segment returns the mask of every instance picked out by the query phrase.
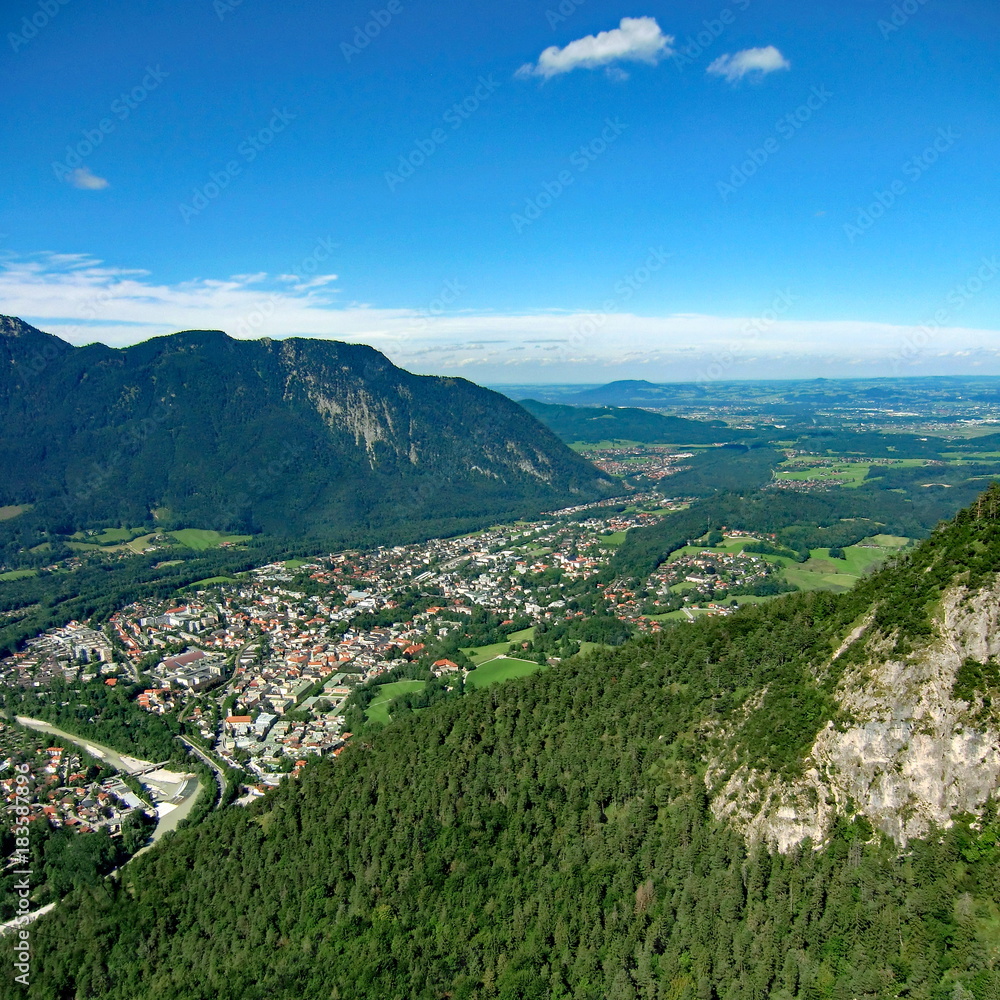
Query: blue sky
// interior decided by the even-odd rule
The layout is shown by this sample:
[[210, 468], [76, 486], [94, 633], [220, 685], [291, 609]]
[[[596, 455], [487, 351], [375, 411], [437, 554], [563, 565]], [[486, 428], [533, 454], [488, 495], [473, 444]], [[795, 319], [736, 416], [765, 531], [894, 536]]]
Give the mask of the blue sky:
[[558, 0], [486, 5], [402, 0], [337, 3], [251, 0], [134, 0], [11, 0], [0, 15], [0, 85], [6, 113], [0, 126], [0, 312], [17, 314], [73, 342], [124, 344], [181, 328], [219, 327], [236, 336], [322, 336], [370, 343], [413, 371], [457, 373], [484, 382], [590, 382], [622, 377], [676, 379], [1000, 372], [1000, 273], [996, 158], [1000, 143], [1000, 12], [992, 3], [957, 0], [730, 0], [677, 4]]

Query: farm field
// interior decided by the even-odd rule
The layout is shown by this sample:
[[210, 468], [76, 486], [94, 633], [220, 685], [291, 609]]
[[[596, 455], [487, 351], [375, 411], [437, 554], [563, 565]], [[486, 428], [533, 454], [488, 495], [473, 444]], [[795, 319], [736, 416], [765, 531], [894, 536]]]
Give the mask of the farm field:
[[219, 546], [224, 543], [234, 544], [250, 540], [251, 535], [234, 535], [212, 530], [198, 529], [191, 528], [168, 532], [169, 536], [173, 538], [181, 544], [196, 551], [202, 551]]
[[641, 442], [626, 440], [607, 440], [596, 443], [574, 442], [569, 445], [573, 450], [579, 452], [604, 450], [635, 447], [641, 446]]
[[78, 531], [71, 537], [77, 542], [104, 546], [127, 542], [144, 533], [144, 529], [112, 528], [106, 528], [99, 532]]
[[926, 460], [919, 458], [898, 459], [888, 462], [862, 458], [856, 461], [824, 461], [817, 459], [814, 464], [809, 464], [810, 458], [800, 458], [783, 463], [774, 473], [776, 480], [789, 482], [814, 480], [822, 482], [841, 485], [847, 488], [858, 488], [864, 483], [873, 465], [894, 468], [916, 468], [926, 465]]
[[605, 546], [618, 547], [625, 541], [627, 531], [620, 531], [610, 534], [600, 536], [600, 543]]
[[229, 534], [212, 530], [191, 528], [165, 532], [149, 532], [142, 528], [107, 528], [97, 533], [77, 532], [67, 542], [68, 547], [78, 552], [92, 552], [98, 550], [105, 552], [130, 551], [137, 554], [143, 554], [154, 544], [158, 536], [166, 536], [170, 541], [166, 544], [181, 545], [196, 551], [205, 551], [226, 543], [233, 544], [247, 541], [253, 536]]

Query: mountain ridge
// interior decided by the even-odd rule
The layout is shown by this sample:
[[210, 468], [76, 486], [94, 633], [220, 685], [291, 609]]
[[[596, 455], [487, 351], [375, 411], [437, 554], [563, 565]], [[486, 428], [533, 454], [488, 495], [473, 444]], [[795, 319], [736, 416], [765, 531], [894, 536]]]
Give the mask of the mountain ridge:
[[460, 378], [414, 375], [396, 367], [373, 347], [314, 339], [238, 341], [219, 331], [183, 331], [120, 349], [94, 344], [76, 348], [10, 317], [0, 320], [0, 419], [0, 463], [12, 472], [0, 486], [0, 504], [35, 504], [34, 516], [57, 527], [147, 523], [155, 509], [171, 522], [281, 534], [323, 533], [331, 527], [387, 524], [402, 519], [431, 520], [444, 509], [456, 517], [536, 511], [613, 493], [612, 481], [566, 448], [549, 430], [508, 399]]

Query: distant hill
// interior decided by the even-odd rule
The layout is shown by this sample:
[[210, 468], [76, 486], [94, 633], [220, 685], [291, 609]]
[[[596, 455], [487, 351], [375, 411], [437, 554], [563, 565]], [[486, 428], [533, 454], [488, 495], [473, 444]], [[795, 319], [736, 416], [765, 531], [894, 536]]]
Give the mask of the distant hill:
[[[638, 406], [668, 406], [672, 397], [671, 387], [658, 385], [644, 380], [619, 380], [600, 387], [588, 389], [566, 397], [565, 402], [575, 405]], [[692, 385], [684, 385], [683, 389], [684, 395], [689, 395], [696, 388]]]
[[664, 415], [647, 410], [633, 408], [589, 407], [543, 403], [533, 400], [523, 400], [521, 405], [553, 431], [565, 442], [595, 443], [604, 441], [625, 440], [643, 443], [699, 444], [728, 443], [743, 440], [750, 435], [745, 431], [730, 429], [722, 420], [700, 421]]
[[371, 347], [312, 339], [238, 341], [218, 331], [187, 331], [118, 350], [98, 344], [76, 348], [15, 318], [1, 317], [0, 336], [0, 506], [35, 504], [31, 516], [59, 531], [104, 524], [138, 525], [157, 517], [159, 524], [294, 535], [308, 533], [327, 536], [348, 530], [535, 511], [607, 495], [613, 483], [561, 443], [554, 434], [509, 399], [461, 379], [416, 376], [398, 368]]

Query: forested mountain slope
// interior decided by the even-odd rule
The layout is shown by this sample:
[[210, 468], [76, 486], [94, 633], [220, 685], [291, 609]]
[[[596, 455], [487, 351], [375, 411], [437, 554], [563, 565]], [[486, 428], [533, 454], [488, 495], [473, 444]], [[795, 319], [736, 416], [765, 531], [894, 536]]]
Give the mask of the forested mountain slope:
[[0, 319], [0, 505], [34, 505], [30, 518], [59, 533], [97, 525], [142, 525], [156, 516], [159, 527], [190, 526], [294, 536], [309, 533], [328, 537], [361, 528], [453, 518], [498, 516], [591, 500], [613, 491], [612, 483], [511, 400], [461, 379], [416, 376], [397, 368], [371, 347], [311, 339], [237, 341], [218, 331], [188, 331], [117, 350], [97, 344], [76, 348], [10, 317]]
[[[995, 489], [907, 556], [844, 594], [802, 593], [652, 636], [410, 715], [332, 762], [319, 762], [249, 810], [228, 809], [125, 868], [120, 884], [83, 887], [33, 929], [32, 998], [468, 998], [590, 998], [594, 1000], [763, 1000], [879, 998], [1000, 999], [1000, 834], [994, 798], [1000, 686], [994, 650], [997, 574], [1000, 569], [1000, 490]], [[898, 728], [907, 747], [878, 755], [875, 741]], [[774, 837], [775, 822], [792, 825], [811, 811], [823, 820]], [[841, 757], [823, 756], [831, 732], [845, 738]], [[920, 758], [923, 737], [942, 744], [930, 765]], [[26, 995], [9, 977], [0, 980], [0, 996]], [[940, 777], [940, 795], [921, 799]]]
[[520, 401], [522, 406], [546, 425], [563, 441], [571, 443], [593, 443], [621, 440], [645, 443], [705, 444], [737, 441], [751, 436], [749, 432], [730, 428], [721, 420], [692, 420], [641, 409], [622, 407], [589, 407], [551, 404], [528, 399]]

